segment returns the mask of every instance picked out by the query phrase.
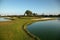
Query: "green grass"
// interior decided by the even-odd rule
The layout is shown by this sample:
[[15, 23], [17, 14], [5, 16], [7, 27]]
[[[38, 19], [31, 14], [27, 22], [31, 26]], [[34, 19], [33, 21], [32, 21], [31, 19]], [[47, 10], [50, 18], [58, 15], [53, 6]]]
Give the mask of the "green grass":
[[[38, 17], [22, 17], [20, 18], [13, 18], [16, 19], [11, 21], [5, 22], [0, 22], [0, 40], [35, 40], [35, 39], [29, 36], [22, 28], [22, 27], [25, 23], [29, 23], [28, 24], [32, 22], [36, 22], [36, 19], [35, 21], [30, 19], [34, 19]], [[25, 27], [26, 29], [26, 26]]]
[[34, 40], [34, 39], [27, 35], [25, 31], [22, 29], [22, 25], [24, 25], [24, 23], [32, 21], [29, 19], [19, 18], [21, 19], [16, 18], [15, 20], [8, 22], [0, 22], [0, 40]]

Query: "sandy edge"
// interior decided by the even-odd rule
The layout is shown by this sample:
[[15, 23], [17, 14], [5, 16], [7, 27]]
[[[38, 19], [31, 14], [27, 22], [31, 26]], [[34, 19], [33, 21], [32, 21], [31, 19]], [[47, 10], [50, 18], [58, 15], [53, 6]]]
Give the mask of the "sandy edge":
[[40, 18], [38, 19], [30, 19], [33, 20], [50, 20], [55, 18]]
[[23, 25], [23, 29], [27, 34], [29, 36], [33, 38], [35, 39], [33, 40], [40, 40], [39, 37], [36, 36], [31, 33], [27, 30], [27, 25], [29, 25], [33, 23], [33, 22], [40, 21], [52, 20], [56, 19], [54, 18], [41, 18], [37, 19], [30, 19], [34, 21], [29, 22], [27, 22]]

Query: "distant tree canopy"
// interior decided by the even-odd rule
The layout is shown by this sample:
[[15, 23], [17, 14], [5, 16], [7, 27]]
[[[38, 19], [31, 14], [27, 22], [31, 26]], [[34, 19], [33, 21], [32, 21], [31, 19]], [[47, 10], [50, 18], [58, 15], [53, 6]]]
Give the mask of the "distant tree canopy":
[[44, 13], [41, 14], [43, 15], [39, 15], [36, 13], [32, 13], [32, 11], [28, 10], [26, 10], [24, 14], [24, 16], [31, 16], [42, 17], [60, 17], [60, 14], [56, 15], [44, 15]]
[[32, 16], [32, 11], [28, 10], [26, 10], [24, 15], [27, 16]]
[[57, 15], [60, 17], [60, 14]]
[[33, 13], [33, 16], [37, 16], [37, 13]]

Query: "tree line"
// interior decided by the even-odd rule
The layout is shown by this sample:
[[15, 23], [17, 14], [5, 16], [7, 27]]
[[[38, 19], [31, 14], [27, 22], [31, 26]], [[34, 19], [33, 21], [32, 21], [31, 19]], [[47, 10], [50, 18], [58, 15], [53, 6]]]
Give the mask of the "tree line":
[[24, 16], [31, 16], [42, 17], [60, 17], [60, 14], [56, 15], [47, 15], [41, 14], [43, 15], [39, 15], [36, 13], [32, 13], [32, 11], [28, 10], [26, 10], [24, 14]]
[[[27, 10], [26, 10], [24, 14], [25, 15], [12, 15], [2, 16], [5, 17], [25, 17], [23, 16], [28, 17], [60, 17], [60, 14], [56, 15], [47, 15], [41, 14], [43, 15], [39, 15], [36, 13], [31, 12], [33, 11]], [[0, 16], [1, 18], [1, 14]]]

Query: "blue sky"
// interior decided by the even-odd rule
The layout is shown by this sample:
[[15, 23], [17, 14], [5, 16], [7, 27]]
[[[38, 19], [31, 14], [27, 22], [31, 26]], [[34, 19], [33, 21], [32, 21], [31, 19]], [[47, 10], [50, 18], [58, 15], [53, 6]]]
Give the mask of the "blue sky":
[[31, 10], [34, 14], [34, 12], [40, 14], [44, 13], [45, 14], [59, 14], [60, 12], [60, 6], [59, 1], [55, 0], [0, 0], [0, 14], [3, 15], [23, 15], [26, 10]]

